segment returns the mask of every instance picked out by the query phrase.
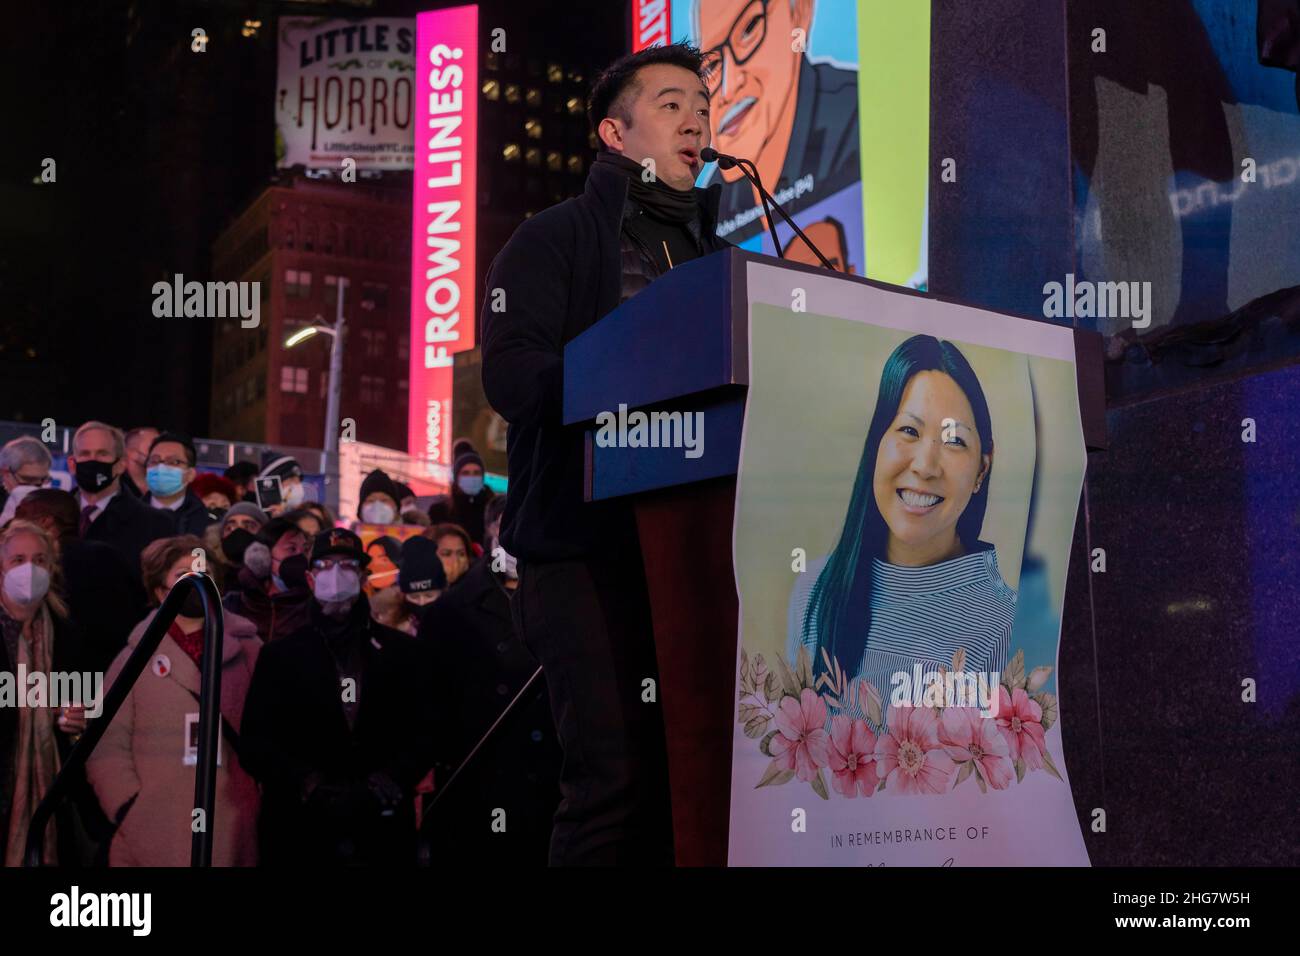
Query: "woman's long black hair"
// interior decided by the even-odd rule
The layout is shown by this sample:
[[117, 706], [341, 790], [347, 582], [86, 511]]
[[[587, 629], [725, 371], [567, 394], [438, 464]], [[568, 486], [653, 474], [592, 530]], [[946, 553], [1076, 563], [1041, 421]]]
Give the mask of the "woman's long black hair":
[[[812, 653], [814, 671], [826, 669], [820, 652], [823, 648], [853, 677], [863, 657], [870, 624], [871, 558], [883, 556], [889, 530], [876, 504], [873, 489], [875, 463], [883, 436], [896, 416], [907, 385], [917, 373], [939, 370], [951, 377], [962, 390], [972, 407], [982, 455], [992, 453], [993, 441], [990, 416], [984, 393], [970, 364], [954, 344], [928, 335], [915, 335], [902, 342], [887, 359], [882, 372], [879, 392], [865, 442], [841, 535], [813, 587], [801, 627], [804, 640], [815, 628], [816, 644]], [[988, 503], [989, 481], [987, 476], [956, 523], [957, 535], [968, 553], [983, 548], [978, 540]], [[843, 619], [849, 607], [856, 612], [851, 620]]]

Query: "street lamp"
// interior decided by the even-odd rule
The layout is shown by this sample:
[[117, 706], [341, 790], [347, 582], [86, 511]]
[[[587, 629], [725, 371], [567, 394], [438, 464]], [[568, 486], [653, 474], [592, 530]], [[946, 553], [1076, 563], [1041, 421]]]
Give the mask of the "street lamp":
[[332, 480], [337, 492], [338, 469], [339, 409], [341, 396], [342, 362], [346, 331], [344, 316], [344, 289], [348, 281], [342, 276], [338, 277], [336, 318], [333, 328], [323, 323], [323, 317], [318, 315], [316, 319], [319, 324], [310, 325], [294, 333], [283, 344], [290, 349], [320, 332], [332, 337], [325, 423], [324, 450], [326, 454], [328, 474], [327, 480]]

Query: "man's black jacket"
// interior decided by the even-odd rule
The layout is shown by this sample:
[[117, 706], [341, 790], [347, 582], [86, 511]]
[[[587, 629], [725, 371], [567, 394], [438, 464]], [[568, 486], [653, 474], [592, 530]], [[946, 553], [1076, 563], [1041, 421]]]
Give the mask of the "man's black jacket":
[[85, 536], [87, 540], [101, 541], [114, 547], [126, 558], [135, 574], [140, 575], [140, 556], [145, 547], [154, 540], [175, 535], [174, 519], [171, 515], [142, 503], [139, 499], [131, 497], [129, 493], [119, 490], [91, 524]]
[[187, 489], [180, 507], [174, 510], [155, 507], [153, 503], [152, 493], [148, 493], [142, 498], [142, 503], [168, 516], [172, 522], [174, 535], [183, 535], [188, 534], [201, 537], [208, 526], [218, 520], [217, 516], [209, 510], [203, 502], [194, 492]]
[[[508, 463], [510, 482], [501, 533], [502, 546], [521, 561], [562, 560], [599, 553], [603, 539], [619, 539], [635, 531], [629, 504], [618, 500], [583, 503], [583, 429], [562, 426], [563, 346], [619, 306], [623, 263], [619, 236], [629, 186], [626, 173], [599, 162], [590, 171], [583, 194], [542, 211], [522, 223], [489, 267], [482, 317], [482, 380], [489, 403], [508, 423]], [[730, 246], [715, 235], [720, 186], [697, 190], [705, 255]], [[610, 356], [610, 361], [626, 361], [628, 356]]]
[[[555, 810], [560, 798], [558, 783], [562, 754], [555, 732], [545, 682], [540, 677], [531, 694], [501, 727], [436, 807], [428, 828], [433, 837], [435, 860], [464, 860], [497, 865], [545, 865]], [[436, 696], [439, 708], [437, 781], [446, 782], [539, 666], [514, 631], [509, 594], [491, 570], [492, 554], [486, 553], [426, 611], [418, 635], [433, 655]], [[504, 810], [508, 821], [505, 832], [494, 832], [490, 825], [497, 808]]]
[[[359, 705], [355, 728], [349, 728], [342, 704], [344, 686], [322, 633], [323, 615], [315, 603], [311, 621], [293, 634], [262, 646], [244, 706], [239, 749], [242, 764], [264, 787], [259, 827], [263, 862], [270, 865], [324, 863], [375, 864], [415, 861], [414, 787], [432, 765], [432, 691], [427, 653], [414, 638], [372, 620], [367, 599], [359, 596], [347, 620], [351, 639], [360, 650], [362, 667], [355, 698]], [[394, 815], [385, 817], [364, 798], [365, 780], [375, 772], [386, 774], [402, 789], [402, 799]], [[311, 777], [318, 781], [317, 787], [345, 789], [352, 795], [345, 801], [304, 800], [304, 783]]]

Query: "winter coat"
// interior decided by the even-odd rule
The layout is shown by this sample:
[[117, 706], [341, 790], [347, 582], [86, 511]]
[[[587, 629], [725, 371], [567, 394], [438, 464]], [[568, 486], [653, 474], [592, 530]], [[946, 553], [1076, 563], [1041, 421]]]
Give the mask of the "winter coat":
[[[186, 866], [190, 864], [196, 767], [184, 763], [186, 715], [199, 713], [200, 669], [169, 635], [164, 635], [149, 667], [142, 672], [88, 762], [87, 773], [107, 817], [120, 822], [109, 852], [110, 866]], [[256, 783], [244, 768], [226, 725], [239, 734], [243, 708], [261, 643], [251, 622], [227, 612], [222, 653], [220, 763], [216, 770], [214, 815], [206, 822], [213, 832], [213, 866], [251, 866], [257, 864], [257, 824], [259, 797]], [[135, 629], [104, 680], [107, 693], [156, 613], [155, 609]]]

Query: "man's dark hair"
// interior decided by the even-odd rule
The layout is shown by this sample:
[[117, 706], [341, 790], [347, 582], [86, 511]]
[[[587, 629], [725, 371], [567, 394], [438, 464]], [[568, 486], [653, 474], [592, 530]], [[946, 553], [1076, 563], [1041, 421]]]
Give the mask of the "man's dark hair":
[[149, 446], [150, 455], [155, 447], [162, 443], [178, 443], [184, 448], [187, 462], [189, 467], [193, 468], [198, 460], [194, 443], [187, 437], [173, 432], [164, 432], [156, 437]]
[[239, 489], [243, 490], [250, 480], [256, 476], [260, 470], [256, 464], [242, 460], [236, 462], [224, 470], [223, 476], [234, 482]]
[[[602, 71], [596, 79], [589, 95], [587, 109], [591, 130], [599, 137], [598, 127], [603, 119], [612, 115], [630, 127], [632, 123], [630, 106], [640, 87], [636, 77], [638, 71], [647, 66], [664, 64], [682, 67], [704, 79], [703, 56], [698, 48], [686, 42], [653, 46], [622, 57]], [[605, 149], [602, 141], [600, 148]]]

